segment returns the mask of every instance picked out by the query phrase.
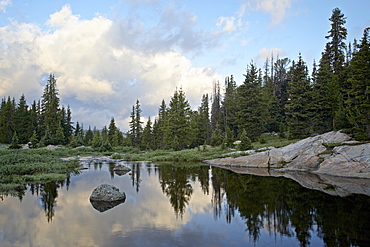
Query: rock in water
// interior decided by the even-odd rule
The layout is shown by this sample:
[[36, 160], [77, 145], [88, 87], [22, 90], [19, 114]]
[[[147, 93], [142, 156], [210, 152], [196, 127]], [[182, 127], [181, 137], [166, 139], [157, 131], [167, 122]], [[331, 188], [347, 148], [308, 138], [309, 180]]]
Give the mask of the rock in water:
[[124, 175], [128, 172], [132, 170], [128, 167], [120, 164], [118, 165], [117, 166], [113, 168], [113, 170], [116, 174], [120, 176]]
[[125, 193], [123, 193], [119, 192], [119, 189], [113, 186], [107, 184], [103, 184], [94, 189], [90, 197], [90, 201], [101, 201], [108, 202], [119, 201], [123, 201], [127, 198], [126, 197]]
[[93, 208], [102, 213], [124, 202], [125, 201], [114, 201], [110, 202], [104, 201], [90, 201]]

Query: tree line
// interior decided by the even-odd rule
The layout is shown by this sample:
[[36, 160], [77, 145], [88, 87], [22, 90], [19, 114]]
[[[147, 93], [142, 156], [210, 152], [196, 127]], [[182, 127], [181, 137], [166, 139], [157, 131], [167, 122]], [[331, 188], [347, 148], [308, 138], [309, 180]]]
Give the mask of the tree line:
[[354, 135], [357, 140], [370, 140], [370, 45], [369, 32], [370, 28], [366, 28], [360, 41], [355, 40], [346, 44], [347, 32], [345, 26], [346, 18], [339, 8], [335, 8], [330, 18], [331, 28], [325, 37], [328, 41], [317, 65], [314, 61], [311, 75], [306, 64], [300, 53], [296, 60], [271, 56], [264, 64], [263, 68], [258, 68], [253, 61], [247, 66], [244, 76], [244, 82], [238, 86], [232, 75], [225, 78], [225, 90], [222, 95], [219, 82], [214, 84], [211, 101], [207, 94], [203, 95], [199, 109], [192, 111], [182, 89], [176, 90], [168, 105], [163, 100], [159, 108], [158, 116], [152, 124], [150, 118], [143, 129], [142, 127], [139, 99], [133, 107], [128, 135], [131, 145], [142, 148], [159, 149], [165, 148], [180, 149], [206, 144], [217, 145], [231, 145], [236, 138], [247, 144], [248, 140], [259, 141], [263, 132], [274, 132], [291, 139], [307, 137], [314, 134], [319, 134], [333, 130], [343, 130]]
[[18, 104], [10, 97], [2, 99], [0, 110], [0, 143], [30, 143], [31, 147], [60, 144], [73, 146], [90, 145], [95, 149], [104, 151], [116, 146], [131, 146], [145, 150], [166, 149], [178, 150], [208, 144], [216, 146], [220, 145], [231, 146], [235, 140], [242, 140], [243, 145], [242, 149], [248, 149], [250, 141], [258, 141], [264, 132], [275, 132], [286, 138], [301, 138], [334, 130], [345, 130], [359, 140], [370, 140], [370, 45], [369, 32], [370, 28], [366, 28], [360, 41], [355, 40], [346, 44], [347, 35], [346, 18], [339, 8], [335, 8], [330, 18], [331, 28], [326, 37], [328, 41], [318, 63], [313, 62], [311, 75], [300, 53], [296, 60], [276, 57], [267, 58], [262, 68], [258, 68], [253, 61], [247, 66], [243, 82], [238, 86], [232, 75], [225, 78], [224, 90], [221, 94], [221, 86], [219, 82], [214, 83], [211, 97], [207, 94], [203, 95], [198, 109], [192, 109], [182, 88], [176, 89], [168, 104], [163, 99], [159, 107], [158, 114], [154, 121], [149, 117], [145, 125], [142, 119], [142, 112], [139, 99], [134, 103], [130, 116], [129, 129], [126, 136], [117, 128], [113, 116], [108, 128], [83, 130], [83, 125], [73, 123], [70, 108], [60, 107], [56, 79], [51, 74], [45, 88], [41, 100], [35, 101], [29, 109], [23, 94]]

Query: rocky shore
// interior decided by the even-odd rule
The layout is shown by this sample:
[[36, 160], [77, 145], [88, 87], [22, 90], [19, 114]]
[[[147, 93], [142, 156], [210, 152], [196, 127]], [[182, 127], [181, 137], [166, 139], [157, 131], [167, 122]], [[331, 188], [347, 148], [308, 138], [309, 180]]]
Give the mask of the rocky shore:
[[245, 173], [263, 176], [283, 176], [295, 180], [303, 186], [312, 189], [320, 190], [333, 195], [346, 196], [352, 193], [356, 193], [365, 194], [370, 196], [370, 143], [360, 144], [351, 140], [351, 136], [337, 131], [333, 131], [318, 136], [307, 138], [297, 142], [281, 148], [270, 148], [269, 150], [257, 152], [250, 150], [250, 155], [233, 158], [229, 157], [220, 159], [206, 160], [205, 162], [211, 165], [223, 167], [239, 173]]

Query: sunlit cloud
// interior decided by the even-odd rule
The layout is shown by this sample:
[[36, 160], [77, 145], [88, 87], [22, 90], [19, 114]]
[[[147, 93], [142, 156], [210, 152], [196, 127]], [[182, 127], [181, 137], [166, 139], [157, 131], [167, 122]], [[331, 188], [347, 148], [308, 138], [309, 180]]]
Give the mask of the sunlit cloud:
[[[169, 7], [164, 10], [157, 24], [153, 26], [147, 26], [141, 20], [134, 17], [121, 18], [114, 21], [99, 15], [84, 21], [79, 15], [75, 15], [69, 5], [64, 5], [61, 10], [51, 14], [46, 24], [49, 29], [44, 31], [36, 24], [13, 22], [9, 25], [0, 28], [0, 49], [3, 55], [0, 59], [0, 95], [19, 97], [23, 92], [29, 101], [41, 98], [44, 84], [40, 78], [53, 72], [56, 76], [62, 105], [70, 105], [74, 121], [100, 128], [109, 124], [110, 118], [114, 117], [122, 130], [126, 130], [129, 124], [125, 122], [129, 115], [132, 106], [138, 98], [143, 107], [151, 111], [142, 113], [146, 116], [155, 116], [162, 99], [168, 100], [176, 89], [183, 88], [191, 105], [198, 105], [203, 94], [211, 92], [212, 83], [220, 77], [212, 68], [194, 67], [189, 59], [184, 56], [184, 52], [201, 52], [205, 47], [214, 45], [217, 40], [216, 34], [195, 30], [196, 17], [188, 12]], [[97, 112], [103, 114], [97, 117]]]

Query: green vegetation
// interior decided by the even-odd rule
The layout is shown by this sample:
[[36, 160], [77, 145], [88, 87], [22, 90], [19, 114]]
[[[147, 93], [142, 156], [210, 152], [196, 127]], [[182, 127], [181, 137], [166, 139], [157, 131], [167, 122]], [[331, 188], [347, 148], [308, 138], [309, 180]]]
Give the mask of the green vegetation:
[[0, 153], [1, 157], [0, 162], [0, 194], [2, 195], [18, 193], [19, 191], [23, 191], [26, 185], [35, 183], [55, 181], [60, 181], [69, 177], [71, 172], [76, 172], [79, 167], [79, 163], [77, 160], [63, 161], [59, 157], [66, 155], [66, 152], [63, 153], [57, 150], [52, 150], [39, 149], [35, 150], [19, 150], [15, 151], [9, 150], [1, 150]]

